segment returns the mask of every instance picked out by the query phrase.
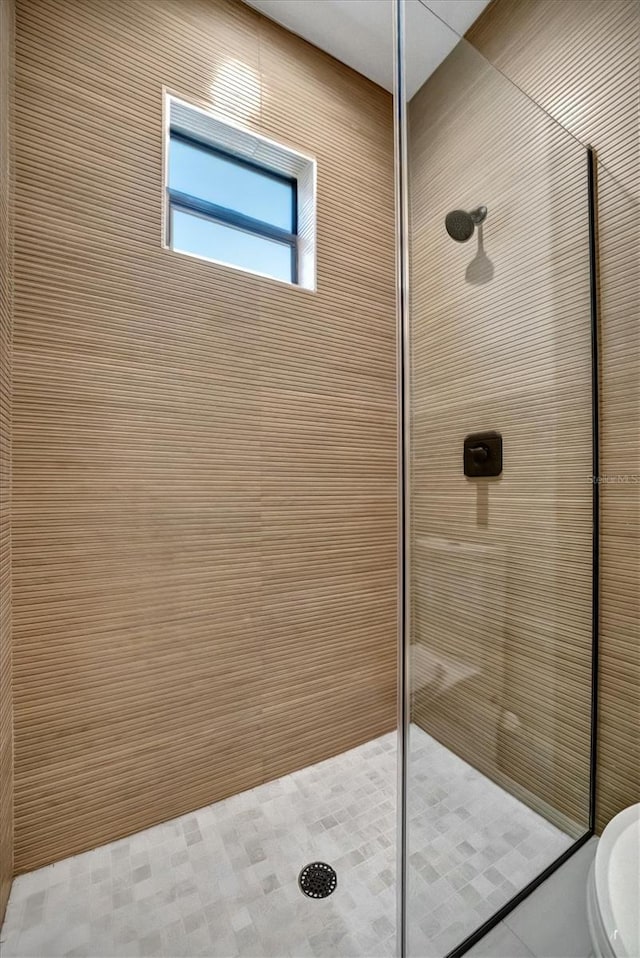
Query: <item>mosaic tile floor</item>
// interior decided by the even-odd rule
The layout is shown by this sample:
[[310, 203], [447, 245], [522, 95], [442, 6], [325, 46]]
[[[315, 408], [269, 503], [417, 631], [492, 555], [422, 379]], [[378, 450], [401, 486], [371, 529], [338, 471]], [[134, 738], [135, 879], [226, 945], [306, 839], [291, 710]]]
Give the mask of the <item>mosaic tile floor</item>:
[[569, 847], [574, 840], [464, 762], [417, 727], [412, 725], [409, 750], [408, 829], [407, 921], [409, 958], [440, 958], [460, 943]]
[[[396, 757], [394, 732], [331, 759], [157, 827], [15, 879], [1, 937], [3, 958], [18, 956], [98, 958], [109, 956], [256, 956], [260, 958], [351, 957], [382, 958], [395, 954], [395, 830]], [[571, 840], [415, 727], [411, 739], [410, 848], [409, 908], [411, 958], [444, 954], [570, 844]], [[328, 861], [338, 872], [338, 887], [331, 897], [320, 901], [304, 898], [297, 885], [299, 869], [312, 860]]]

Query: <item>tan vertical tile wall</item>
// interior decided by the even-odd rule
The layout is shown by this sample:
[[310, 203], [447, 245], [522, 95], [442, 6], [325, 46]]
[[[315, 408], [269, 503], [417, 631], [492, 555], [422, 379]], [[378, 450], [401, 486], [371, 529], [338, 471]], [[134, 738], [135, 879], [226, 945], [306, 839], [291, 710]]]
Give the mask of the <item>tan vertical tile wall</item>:
[[599, 829], [618, 811], [640, 800], [640, 309], [638, 251], [640, 244], [640, 88], [638, 52], [640, 48], [640, 4], [633, 0], [494, 0], [471, 30], [467, 38], [515, 83], [584, 143], [594, 145], [600, 161], [599, 182], [601, 313], [601, 474], [608, 480], [602, 485], [601, 620], [600, 692], [597, 813]]
[[[395, 719], [395, 405], [393, 148], [391, 96], [238, 2], [219, 0], [19, 0], [17, 25], [16, 358], [15, 530], [16, 868], [25, 870], [157, 822], [349, 748], [392, 727]], [[298, 289], [161, 250], [162, 85], [318, 159], [318, 291]]]
[[13, 854], [13, 773], [11, 661], [10, 502], [11, 424], [11, 374], [13, 259], [11, 197], [12, 159], [11, 154], [14, 36], [14, 0], [3, 0], [0, 4], [0, 922], [3, 915], [11, 883]]
[[[409, 112], [411, 235], [412, 610], [413, 719], [463, 758], [576, 834], [588, 825], [591, 668], [591, 389], [587, 180], [586, 151], [463, 41], [411, 101]], [[498, 430], [504, 442], [504, 474], [494, 480], [470, 480], [463, 475], [463, 440], [467, 434]], [[465, 244], [456, 243], [445, 231], [445, 215], [454, 208], [470, 210], [483, 203], [489, 211], [481, 233]]]

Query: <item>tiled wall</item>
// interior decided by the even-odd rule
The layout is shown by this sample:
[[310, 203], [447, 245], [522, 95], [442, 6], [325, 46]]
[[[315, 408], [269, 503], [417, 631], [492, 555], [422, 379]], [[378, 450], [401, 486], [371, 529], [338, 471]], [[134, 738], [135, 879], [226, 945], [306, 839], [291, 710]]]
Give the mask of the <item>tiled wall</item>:
[[13, 796], [11, 656], [10, 522], [11, 396], [12, 284], [12, 218], [10, 205], [11, 153], [11, 116], [13, 69], [14, 15], [13, 0], [4, 0], [0, 5], [0, 917], [1, 921], [9, 891], [12, 870]]
[[[463, 41], [416, 94], [409, 107], [409, 178], [411, 221], [411, 496], [413, 719], [449, 748], [570, 833], [578, 835], [588, 828], [589, 796], [591, 667], [591, 331], [586, 150]], [[499, 479], [468, 479], [463, 472], [463, 442], [467, 435], [494, 430], [502, 434], [504, 469]], [[446, 233], [445, 217], [452, 209], [472, 209], [481, 204], [489, 208], [486, 221], [470, 242], [458, 244]]]
[[[16, 868], [23, 871], [155, 823], [350, 748], [393, 727], [395, 721], [396, 507], [393, 150], [391, 96], [238, 2], [223, 0], [19, 0], [17, 24], [17, 125], [14, 534], [16, 798]], [[296, 289], [161, 249], [162, 86], [318, 159], [318, 291]]]
[[640, 41], [640, 4], [631, 0], [494, 0], [471, 30], [468, 38], [485, 56], [575, 136], [596, 148], [599, 160], [599, 260], [601, 287], [601, 473], [606, 480], [601, 487], [601, 563], [600, 674], [597, 818], [601, 829], [617, 811], [640, 800], [640, 489], [640, 303], [638, 270], [639, 226], [640, 98], [638, 79], [638, 52]]

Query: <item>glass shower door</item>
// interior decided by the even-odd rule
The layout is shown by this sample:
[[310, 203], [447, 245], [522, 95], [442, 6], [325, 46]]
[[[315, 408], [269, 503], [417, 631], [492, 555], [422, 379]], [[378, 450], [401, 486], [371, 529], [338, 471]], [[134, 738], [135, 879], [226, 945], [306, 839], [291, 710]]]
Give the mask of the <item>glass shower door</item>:
[[[400, 38], [405, 197], [405, 393], [407, 500], [407, 727], [405, 853], [406, 953], [413, 957], [454, 953], [591, 830], [594, 489], [594, 420], [589, 151], [418, 0], [399, 5], [405, 28]], [[434, 72], [428, 56], [434, 35], [451, 50]]]

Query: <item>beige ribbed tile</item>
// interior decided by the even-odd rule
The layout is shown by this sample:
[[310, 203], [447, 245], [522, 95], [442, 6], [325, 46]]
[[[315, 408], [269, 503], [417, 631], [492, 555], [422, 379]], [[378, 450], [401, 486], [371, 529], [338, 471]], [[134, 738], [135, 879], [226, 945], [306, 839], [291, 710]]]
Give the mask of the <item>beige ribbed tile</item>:
[[601, 294], [601, 473], [610, 480], [601, 488], [602, 549], [601, 553], [600, 692], [597, 816], [600, 829], [621, 809], [640, 800], [640, 503], [640, 347], [638, 257], [640, 242], [638, 203], [640, 196], [640, 87], [638, 69], [640, 34], [640, 6], [636, 0], [495, 0], [469, 32], [469, 40], [525, 92], [583, 142], [593, 144], [599, 158], [599, 257]]
[[[391, 96], [243, 5], [222, 0], [88, 0], [25, 0], [18, 5], [17, 248], [15, 510], [16, 867], [23, 871], [162, 821], [348, 749], [392, 728], [395, 718], [395, 373], [393, 151]], [[318, 160], [318, 292], [313, 294], [161, 249], [162, 86], [306, 153]]]
[[11, 560], [10, 511], [11, 431], [12, 427], [11, 366], [13, 295], [13, 221], [11, 204], [13, 168], [12, 155], [14, 28], [14, 0], [4, 0], [0, 5], [0, 922], [3, 916], [11, 881], [13, 854], [13, 771], [11, 661], [11, 595], [10, 566]]
[[[576, 835], [588, 825], [591, 664], [591, 493], [590, 320], [586, 151], [486, 62], [469, 44], [462, 42], [412, 100], [409, 109], [411, 244], [411, 411], [413, 720], [478, 769]], [[461, 463], [465, 435], [498, 429], [504, 441], [504, 472], [496, 481], [466, 480]], [[443, 221], [448, 210], [488, 206], [483, 232], [485, 262], [476, 237], [459, 245], [447, 235]], [[474, 263], [487, 271], [485, 282], [474, 282]]]

